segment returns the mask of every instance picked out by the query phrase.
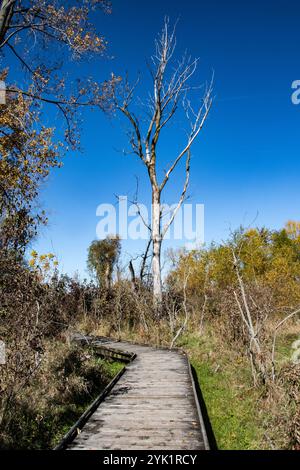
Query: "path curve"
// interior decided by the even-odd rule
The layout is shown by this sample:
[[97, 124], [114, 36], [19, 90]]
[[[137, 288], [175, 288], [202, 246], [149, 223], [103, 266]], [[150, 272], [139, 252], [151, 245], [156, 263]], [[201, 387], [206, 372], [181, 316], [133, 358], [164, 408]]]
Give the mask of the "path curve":
[[[185, 353], [177, 350], [162, 349], [100, 338], [91, 340], [93, 345], [134, 354], [136, 358], [126, 368], [125, 372], [114, 386], [108, 395], [93, 413], [79, 434], [66, 448], [72, 450], [201, 450], [209, 449], [205, 428], [199, 406], [189, 362]], [[87, 338], [81, 337], [82, 342]]]

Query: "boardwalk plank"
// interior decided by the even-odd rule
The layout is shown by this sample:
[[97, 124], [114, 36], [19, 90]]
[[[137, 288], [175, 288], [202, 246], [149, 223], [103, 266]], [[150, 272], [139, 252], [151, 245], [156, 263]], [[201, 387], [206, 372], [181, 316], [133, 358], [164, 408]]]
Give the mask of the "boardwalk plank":
[[129, 364], [125, 373], [110, 393], [92, 415], [78, 436], [68, 445], [67, 449], [74, 449], [133, 450], [138, 449], [199, 450], [207, 448], [207, 443], [205, 433], [198, 411], [187, 359], [185, 355], [179, 352], [136, 345], [125, 342], [103, 341], [95, 341], [94, 343], [117, 350], [123, 350], [137, 355], [136, 360]]

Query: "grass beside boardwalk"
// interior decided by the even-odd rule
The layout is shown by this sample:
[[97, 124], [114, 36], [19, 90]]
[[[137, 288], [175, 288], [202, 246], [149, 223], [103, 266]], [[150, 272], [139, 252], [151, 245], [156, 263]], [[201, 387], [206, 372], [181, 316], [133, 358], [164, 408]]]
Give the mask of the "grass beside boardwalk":
[[[280, 449], [286, 446], [286, 438], [284, 426], [284, 419], [288, 419], [289, 410], [276, 405], [283, 397], [279, 397], [277, 392], [276, 402], [267, 394], [263, 387], [254, 388], [249, 365], [246, 359], [237, 354], [234, 349], [227, 346], [210, 332], [206, 332], [204, 335], [194, 334], [187, 334], [180, 340], [180, 346], [184, 348], [189, 355], [192, 364], [196, 372], [218, 448], [230, 450]], [[286, 334], [279, 338], [278, 351], [278, 359], [281, 363], [289, 357], [291, 340], [295, 337], [291, 334]], [[286, 412], [286, 417], [280, 414]]]
[[53, 449], [117, 373], [123, 368], [124, 364], [107, 361], [95, 356], [92, 351], [75, 346], [64, 345], [57, 342], [48, 345], [43, 364], [39, 373], [26, 389], [18, 396], [14, 397], [12, 411], [7, 417], [7, 421], [2, 423], [0, 435], [0, 449], [23, 450], [32, 450]]
[[99, 367], [100, 380], [93, 381], [91, 389], [88, 393], [84, 393], [81, 397], [75, 397], [74, 403], [69, 403], [53, 409], [53, 413], [50, 417], [49, 424], [51, 427], [54, 423], [56, 424], [55, 429], [51, 428], [52, 436], [50, 446], [51, 449], [55, 447], [69, 430], [86, 410], [100, 394], [105, 387], [118, 373], [125, 365], [121, 363], [108, 361], [97, 358], [98, 359], [93, 358], [96, 371]]
[[[206, 323], [203, 333], [199, 334], [199, 326], [196, 321], [192, 321], [186, 333], [180, 337], [176, 345], [186, 351], [196, 372], [218, 448], [226, 450], [287, 449], [292, 448], [291, 431], [297, 405], [296, 400], [290, 396], [289, 382], [293, 383], [293, 376], [289, 381], [287, 375], [282, 373], [291, 366], [292, 343], [299, 337], [299, 324], [291, 323], [279, 332], [276, 345], [276, 357], [277, 379], [276, 383], [269, 383], [267, 388], [261, 385], [254, 388], [250, 365], [245, 351], [238, 350], [238, 345], [230, 345], [220, 330], [219, 325], [211, 321]], [[150, 330], [145, 334], [142, 329], [122, 329], [121, 339], [158, 346], [169, 346], [171, 341], [170, 331], [167, 324], [163, 322]], [[92, 334], [109, 336], [109, 325], [103, 321]], [[276, 323], [268, 325], [270, 340], [269, 348], [272, 347], [272, 332]]]

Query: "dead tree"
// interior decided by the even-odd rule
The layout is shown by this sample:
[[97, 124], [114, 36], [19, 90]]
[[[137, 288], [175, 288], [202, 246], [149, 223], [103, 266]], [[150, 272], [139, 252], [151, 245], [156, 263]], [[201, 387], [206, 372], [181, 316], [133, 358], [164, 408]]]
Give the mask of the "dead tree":
[[[152, 65], [150, 69], [153, 80], [153, 89], [150, 93], [150, 98], [147, 108], [147, 122], [145, 127], [132, 109], [133, 105], [139, 100], [135, 93], [139, 80], [132, 86], [126, 81], [122, 87], [116, 85], [114, 89], [114, 100], [115, 108], [123, 114], [130, 124], [129, 139], [131, 147], [131, 152], [139, 157], [147, 172], [151, 187], [152, 201], [151, 228], [152, 260], [153, 294], [155, 305], [162, 301], [161, 256], [162, 242], [186, 197], [190, 175], [191, 148], [199, 135], [208, 116], [212, 103], [212, 80], [206, 87], [200, 104], [196, 110], [192, 105], [188, 93], [195, 88], [189, 83], [195, 73], [198, 65], [198, 59], [192, 60], [185, 55], [178, 61], [173, 61], [176, 45], [175, 30], [177, 26], [170, 30], [169, 21], [165, 19], [163, 29], [155, 43], [155, 54], [151, 57]], [[190, 129], [181, 150], [170, 165], [163, 178], [159, 182], [158, 171], [159, 157], [157, 153], [157, 148], [162, 133], [180, 106], [184, 110]], [[182, 160], [185, 160], [185, 177], [179, 200], [167, 222], [163, 224], [162, 194], [174, 171]]]
[[[259, 333], [262, 327], [261, 322], [254, 322], [252, 313], [249, 304], [243, 279], [240, 270], [240, 261], [233, 248], [232, 251], [234, 270], [237, 278], [240, 295], [234, 290], [234, 295], [238, 308], [240, 314], [246, 329], [249, 341], [249, 345], [248, 349], [252, 370], [252, 374], [255, 386], [257, 383], [257, 375], [259, 374], [263, 383], [266, 383], [268, 376], [267, 366], [261, 344]], [[263, 322], [267, 320], [267, 315], [263, 320]]]

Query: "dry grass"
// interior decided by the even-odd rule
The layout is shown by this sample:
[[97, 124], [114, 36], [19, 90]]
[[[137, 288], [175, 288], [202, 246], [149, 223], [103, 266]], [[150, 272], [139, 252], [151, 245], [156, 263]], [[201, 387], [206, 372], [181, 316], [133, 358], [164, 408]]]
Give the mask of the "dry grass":
[[45, 350], [40, 368], [29, 383], [11, 401], [6, 411], [0, 430], [0, 449], [52, 449], [100, 392], [104, 387], [118, 371], [119, 365], [110, 364], [93, 356], [92, 352], [54, 339], [45, 342], [44, 346]]
[[[251, 369], [246, 353], [238, 343], [232, 343], [224, 337], [219, 318], [214, 320], [208, 318], [201, 334], [199, 326], [199, 316], [193, 315], [190, 320], [188, 328], [176, 344], [188, 353], [197, 373], [218, 445], [222, 449], [289, 449], [297, 447], [297, 425], [299, 418], [299, 406], [295, 394], [295, 377], [293, 382], [290, 377], [295, 373], [299, 380], [300, 374], [291, 364], [292, 342], [299, 337], [299, 321], [291, 321], [278, 334], [276, 359], [278, 370], [278, 377], [276, 382], [254, 387]], [[164, 318], [158, 322], [147, 320], [147, 331], [142, 322], [134, 329], [124, 322], [121, 326], [121, 331], [107, 320], [96, 321], [88, 320], [78, 325], [81, 330], [87, 333], [159, 346], [169, 346], [172, 338], [168, 319]], [[276, 320], [268, 321], [267, 330], [269, 338], [268, 342], [271, 346]]]

